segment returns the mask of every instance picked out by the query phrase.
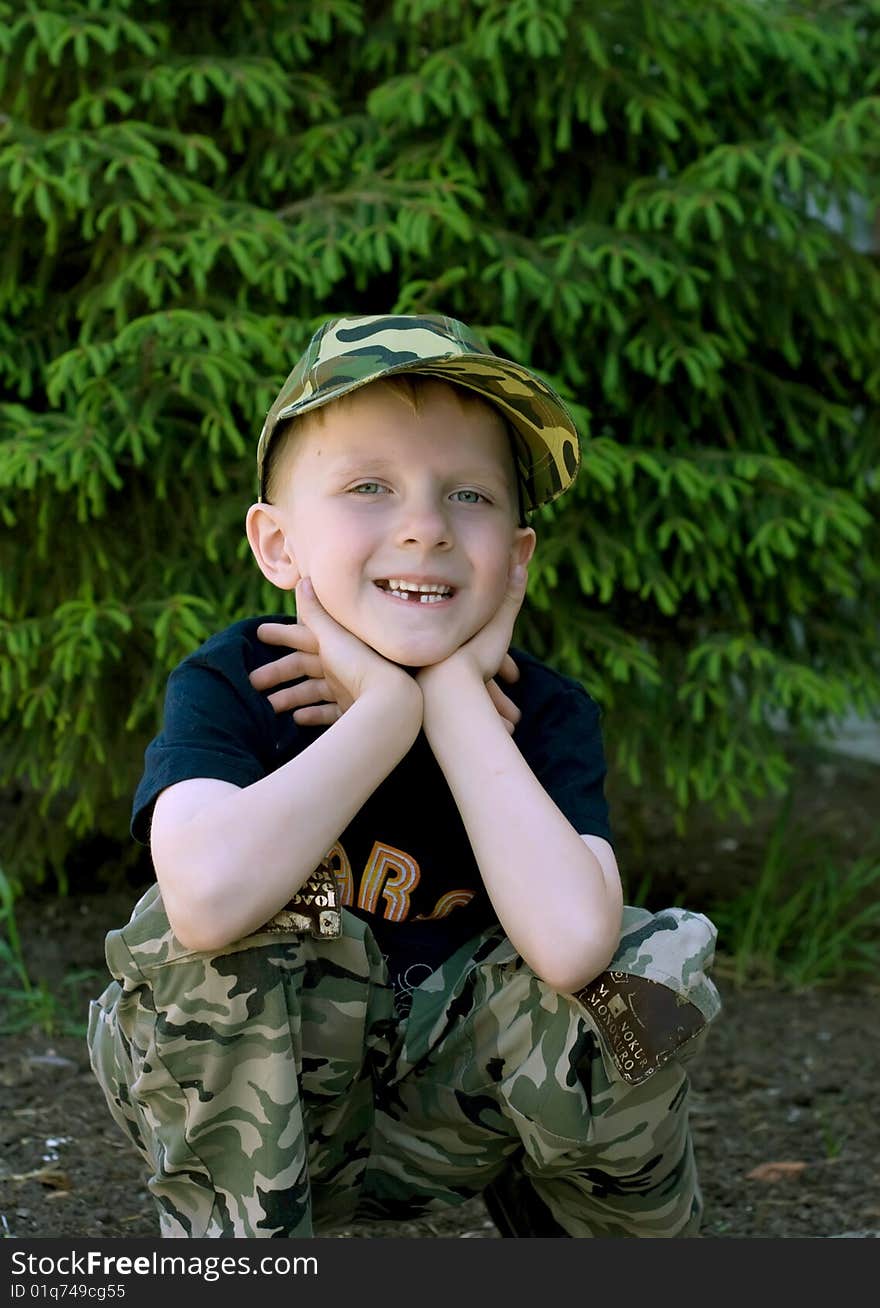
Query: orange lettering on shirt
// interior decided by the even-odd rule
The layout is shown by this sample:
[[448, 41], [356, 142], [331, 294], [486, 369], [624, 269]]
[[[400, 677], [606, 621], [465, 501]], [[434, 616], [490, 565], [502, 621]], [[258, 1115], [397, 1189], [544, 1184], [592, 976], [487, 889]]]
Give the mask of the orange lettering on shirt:
[[354, 902], [354, 887], [353, 876], [350, 861], [341, 843], [337, 841], [331, 848], [326, 857], [326, 861], [334, 873], [337, 881], [340, 906], [351, 906]]
[[405, 920], [409, 912], [411, 893], [420, 880], [420, 868], [415, 859], [403, 852], [380, 842], [375, 842], [361, 881], [358, 899], [358, 906], [369, 912], [375, 912], [380, 891], [386, 902], [384, 919], [399, 922]]
[[474, 896], [475, 892], [471, 890], [460, 889], [447, 892], [439, 898], [432, 912], [427, 915], [417, 915], [416, 920], [434, 920], [446, 917], [456, 908], [465, 906]]

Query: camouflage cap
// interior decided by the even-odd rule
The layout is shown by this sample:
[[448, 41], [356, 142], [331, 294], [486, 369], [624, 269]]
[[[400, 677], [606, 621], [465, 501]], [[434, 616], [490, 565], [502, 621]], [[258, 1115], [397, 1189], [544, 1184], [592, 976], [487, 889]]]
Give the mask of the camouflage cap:
[[526, 367], [497, 356], [462, 323], [445, 315], [380, 315], [331, 319], [317, 331], [270, 408], [259, 439], [257, 453], [260, 500], [264, 499], [266, 459], [272, 438], [281, 423], [324, 405], [378, 379], [405, 372], [439, 377], [474, 391], [498, 408], [510, 428], [518, 475], [527, 509], [534, 509], [557, 498], [572, 484], [580, 463], [578, 432], [560, 396], [543, 380]]

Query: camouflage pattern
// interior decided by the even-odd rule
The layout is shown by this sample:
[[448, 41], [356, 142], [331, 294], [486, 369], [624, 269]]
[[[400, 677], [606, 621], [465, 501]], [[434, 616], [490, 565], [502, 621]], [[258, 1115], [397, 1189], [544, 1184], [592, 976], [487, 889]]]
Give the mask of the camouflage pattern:
[[497, 926], [475, 937], [416, 989], [408, 1017], [397, 1014], [384, 962], [368, 927], [344, 908], [338, 939], [295, 930], [262, 931], [214, 955], [186, 950], [175, 940], [155, 886], [139, 901], [127, 926], [107, 936], [106, 954], [115, 979], [91, 1006], [88, 1039], [92, 1065], [113, 1115], [145, 1160], [163, 1237], [306, 1237], [351, 1221], [412, 1219], [476, 1196], [510, 1163], [520, 1168], [563, 1229], [573, 1237], [695, 1235], [702, 1211], [687, 1119], [688, 1084], [682, 1062], [694, 1053], [721, 1004], [709, 974], [716, 932], [707, 918], [675, 908], [656, 915], [626, 908], [621, 942], [608, 973], [664, 989], [697, 1018], [687, 1037], [655, 1030], [654, 1042], [666, 1050], [649, 1076], [633, 1085], [620, 1075], [611, 1045], [587, 1000], [553, 991], [526, 966]]
[[463, 324], [447, 316], [426, 314], [340, 318], [328, 321], [315, 334], [305, 352], [288, 377], [270, 409], [258, 441], [257, 464], [261, 500], [265, 494], [264, 467], [271, 438], [280, 423], [324, 405], [378, 379], [406, 371], [447, 379], [476, 392], [499, 408], [512, 433], [514, 454], [527, 511], [550, 502], [567, 490], [576, 476], [580, 460], [578, 432], [560, 396], [543, 380], [526, 367], [497, 356]]

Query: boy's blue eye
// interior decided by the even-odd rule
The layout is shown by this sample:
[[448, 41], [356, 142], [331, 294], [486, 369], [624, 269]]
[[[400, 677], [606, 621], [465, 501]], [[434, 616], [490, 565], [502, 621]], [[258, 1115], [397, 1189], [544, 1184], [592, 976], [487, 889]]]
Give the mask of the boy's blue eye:
[[[485, 496], [474, 490], [464, 489], [453, 493], [456, 495], [463, 496], [472, 496], [476, 498], [464, 501], [465, 503], [474, 504], [480, 501], [489, 502]], [[384, 489], [380, 483], [374, 482], [364, 482], [352, 487], [350, 493], [356, 494], [377, 489]]]

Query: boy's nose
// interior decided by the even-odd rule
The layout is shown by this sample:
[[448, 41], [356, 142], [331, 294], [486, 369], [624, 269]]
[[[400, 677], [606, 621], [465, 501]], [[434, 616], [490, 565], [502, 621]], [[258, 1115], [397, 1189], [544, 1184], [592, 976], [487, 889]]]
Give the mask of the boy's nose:
[[402, 509], [398, 523], [396, 533], [399, 544], [418, 544], [428, 548], [441, 548], [452, 543], [452, 532], [451, 525], [444, 510], [434, 502], [423, 504], [410, 504]]

